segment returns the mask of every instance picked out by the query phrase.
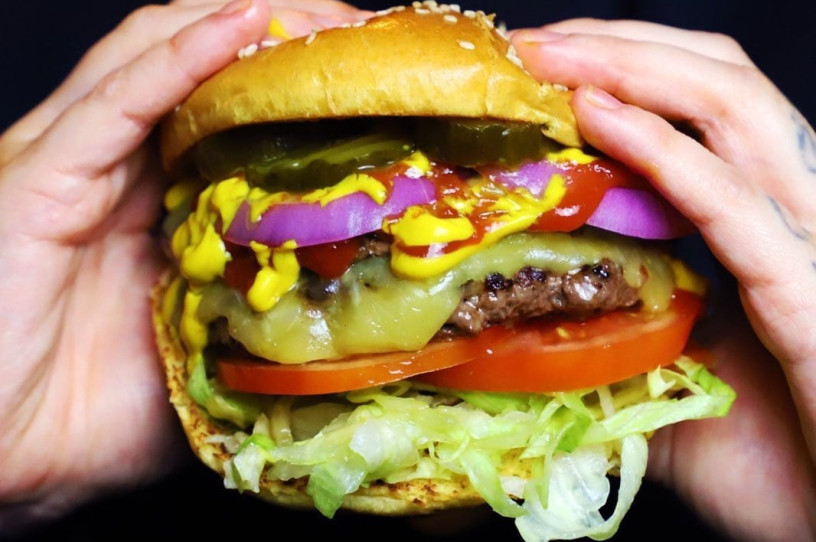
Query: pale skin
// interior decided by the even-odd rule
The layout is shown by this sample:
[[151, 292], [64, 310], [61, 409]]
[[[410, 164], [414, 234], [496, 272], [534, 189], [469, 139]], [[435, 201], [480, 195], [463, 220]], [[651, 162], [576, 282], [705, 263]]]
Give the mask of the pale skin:
[[[642, 22], [613, 22], [579, 19], [515, 33], [512, 39], [523, 61], [535, 76], [577, 89], [571, 101], [583, 135], [594, 146], [644, 174], [682, 212], [693, 220], [714, 255], [735, 279], [739, 297], [723, 300], [724, 308], [710, 324], [709, 345], [718, 355], [717, 373], [737, 390], [738, 398], [730, 415], [724, 419], [687, 423], [660, 432], [653, 442], [649, 474], [673, 487], [705, 517], [738, 540], [812, 540], [816, 534], [816, 333], [816, 241], [812, 234], [816, 212], [813, 129], [760, 71], [732, 39], [720, 35], [679, 30]], [[690, 138], [664, 119], [690, 126], [699, 136]]]
[[0, 426], [0, 533], [36, 519], [59, 516], [92, 496], [155, 480], [174, 465], [184, 447], [167, 399], [151, 331], [147, 292], [165, 264], [150, 231], [158, 213], [164, 182], [148, 136], [157, 121], [208, 76], [234, 59], [239, 49], [263, 38], [271, 16], [278, 18], [291, 36], [308, 34], [314, 29], [358, 20], [363, 14], [341, 3], [318, 0], [297, 3], [301, 12], [258, 0], [244, 0], [213, 14], [224, 3], [180, 2], [164, 7], [147, 7], [133, 14], [85, 56], [69, 78], [43, 103], [6, 132], [0, 140], [0, 229], [7, 241], [0, 255], [0, 268], [6, 277], [0, 286], [0, 351], [0, 408], [4, 413]]
[[[237, 50], [262, 38], [273, 15], [292, 36], [367, 16], [343, 3], [321, 0], [296, 3], [242, 0], [215, 14], [224, 3], [190, 0], [139, 10], [93, 48], [56, 92], [0, 137], [0, 237], [6, 240], [0, 258], [0, 412], [0, 532], [16, 523], [59, 516], [99, 494], [153, 481], [175, 465], [185, 448], [166, 394], [153, 342], [146, 293], [165, 265], [151, 232], [165, 184], [149, 136], [154, 125], [200, 82], [235, 58]], [[709, 521], [739, 539], [808, 540], [816, 533], [816, 339], [810, 330], [816, 314], [816, 251], [813, 238], [816, 198], [809, 189], [816, 174], [816, 137], [806, 122], [730, 39], [641, 23], [574, 20], [513, 35], [519, 54], [535, 76], [578, 88], [572, 101], [582, 133], [594, 146], [643, 173], [698, 226], [712, 252], [736, 279], [747, 318], [742, 317], [737, 298], [728, 308], [736, 315], [718, 321], [711, 346], [720, 356], [716, 372], [737, 390], [739, 398], [727, 419], [684, 424], [660, 433], [653, 441], [650, 475], [672, 486]], [[688, 123], [701, 134], [700, 142], [682, 134], [660, 117]], [[779, 262], [785, 262], [785, 275], [778, 275]]]

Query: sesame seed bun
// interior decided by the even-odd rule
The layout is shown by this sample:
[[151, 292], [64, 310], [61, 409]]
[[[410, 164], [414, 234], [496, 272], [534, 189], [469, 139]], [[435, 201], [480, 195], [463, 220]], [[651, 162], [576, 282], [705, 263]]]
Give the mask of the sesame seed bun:
[[[424, 4], [419, 7], [389, 10], [361, 24], [327, 30], [260, 50], [229, 65], [200, 86], [162, 123], [162, 161], [168, 172], [176, 169], [185, 152], [205, 137], [233, 127], [255, 123], [352, 118], [364, 116], [466, 117], [526, 122], [540, 125], [543, 133], [566, 146], [580, 146], [582, 142], [569, 104], [570, 92], [538, 82], [522, 68], [507, 39], [494, 26], [492, 17], [479, 12], [460, 13], [451, 7]], [[178, 270], [171, 271], [152, 291], [153, 323], [171, 400], [193, 450], [202, 462], [223, 477], [232, 454], [221, 443], [235, 433], [236, 427], [212, 418], [187, 394], [187, 355], [162, 306], [166, 291]], [[440, 480], [420, 479], [397, 483], [377, 482], [344, 497], [342, 509], [381, 515], [414, 515], [484, 504], [484, 500], [464, 476]], [[258, 497], [279, 505], [296, 508], [315, 508], [306, 490], [308, 478], [280, 482], [261, 475]], [[503, 474], [531, 478], [530, 466], [511, 453], [504, 459]]]
[[404, 9], [393, 9], [357, 25], [330, 29], [261, 50], [229, 65], [195, 90], [162, 126], [162, 158], [165, 169], [172, 170], [184, 152], [208, 135], [236, 126], [255, 123], [367, 116], [441, 116], [500, 119], [541, 124], [544, 134], [567, 146], [581, 146], [581, 140], [569, 102], [570, 93], [548, 84], [539, 84], [519, 63], [507, 39], [494, 26], [492, 17], [479, 12], [459, 13], [449, 6], [424, 6]]

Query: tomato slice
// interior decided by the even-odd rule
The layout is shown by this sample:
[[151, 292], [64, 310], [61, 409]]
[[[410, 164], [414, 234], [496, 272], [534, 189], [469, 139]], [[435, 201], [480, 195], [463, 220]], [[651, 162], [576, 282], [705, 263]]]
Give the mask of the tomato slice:
[[703, 299], [691, 293], [677, 290], [667, 311], [654, 314], [615, 312], [584, 322], [566, 322], [541, 325], [526, 323], [509, 328], [494, 326], [484, 333], [491, 336], [491, 348], [484, 354], [465, 364], [421, 376], [419, 380], [440, 387], [482, 391], [553, 392], [595, 387], [620, 381], [672, 363], [684, 350], [694, 323], [703, 310]]
[[231, 357], [217, 359], [217, 378], [226, 386], [237, 391], [265, 394], [307, 395], [332, 393], [355, 390], [394, 382], [428, 372], [444, 369], [469, 361], [482, 354], [489, 346], [485, 337], [474, 340], [439, 341], [430, 344], [420, 351], [362, 355], [334, 361], [316, 361], [303, 364], [289, 365], [260, 361], [256, 359]]
[[677, 290], [668, 310], [657, 314], [614, 312], [583, 322], [528, 322], [511, 327], [494, 326], [475, 337], [433, 342], [420, 351], [360, 356], [337, 361], [319, 361], [296, 365], [286, 365], [241, 358], [224, 358], [217, 361], [217, 376], [228, 388], [249, 393], [303, 395], [342, 392], [390, 383], [412, 377], [432, 385], [456, 389], [489, 391], [542, 392], [566, 391], [603, 385], [622, 380], [672, 363], [683, 351], [694, 323], [703, 310], [703, 299], [691, 293]]
[[310, 269], [322, 277], [330, 279], [340, 277], [354, 261], [360, 245], [360, 240], [357, 236], [346, 240], [302, 247], [298, 247], [295, 251], [298, 261], [302, 266]]

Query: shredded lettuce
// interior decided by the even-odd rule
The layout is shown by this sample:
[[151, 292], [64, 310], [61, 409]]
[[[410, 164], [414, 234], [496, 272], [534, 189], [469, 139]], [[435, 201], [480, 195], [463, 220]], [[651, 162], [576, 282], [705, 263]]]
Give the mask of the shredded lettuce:
[[[682, 357], [673, 368], [660, 368], [650, 373], [610, 386], [567, 393], [543, 394], [508, 394], [446, 391], [408, 382], [323, 398], [326, 402], [269, 411], [277, 419], [272, 422], [261, 413], [250, 433], [237, 433], [244, 441], [225, 470], [227, 486], [257, 492], [261, 477], [284, 480], [308, 476], [307, 490], [319, 511], [331, 518], [343, 503], [344, 497], [375, 481], [397, 482], [428, 478], [447, 479], [464, 476], [497, 513], [514, 519], [525, 541], [536, 542], [587, 537], [601, 541], [612, 536], [631, 505], [647, 467], [647, 436], [661, 427], [678, 421], [726, 415], [736, 395], [733, 390], [701, 365]], [[275, 427], [288, 426], [282, 415], [298, 416], [315, 410], [338, 413], [319, 430], [295, 439]], [[606, 518], [600, 510], [610, 508], [610, 473], [620, 473], [620, 482], [613, 510]], [[208, 387], [207, 404], [221, 404], [212, 398], [218, 391]], [[257, 406], [242, 416], [229, 412], [232, 419], [248, 418]]]
[[229, 421], [241, 428], [251, 423], [260, 415], [261, 410], [256, 399], [251, 395], [229, 391], [212, 379], [207, 379], [205, 365], [203, 361], [196, 365], [187, 383], [187, 392], [196, 402], [207, 410], [213, 417]]

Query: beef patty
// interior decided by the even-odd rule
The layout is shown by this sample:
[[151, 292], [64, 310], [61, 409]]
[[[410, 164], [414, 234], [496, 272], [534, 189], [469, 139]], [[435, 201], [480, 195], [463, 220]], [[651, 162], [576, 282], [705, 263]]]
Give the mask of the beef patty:
[[489, 275], [481, 282], [471, 281], [463, 285], [463, 295], [457, 307], [443, 327], [442, 334], [476, 334], [491, 325], [538, 317], [554, 315], [580, 320], [617, 309], [632, 308], [639, 303], [638, 291], [624, 280], [621, 267], [608, 259], [596, 265], [583, 267], [567, 274], [556, 274], [532, 267], [524, 267], [515, 276], [507, 278], [497, 273]]
[[[638, 292], [624, 280], [622, 267], [610, 260], [605, 259], [596, 265], [583, 267], [564, 274], [557, 274], [533, 267], [524, 267], [512, 277], [505, 277], [498, 273], [490, 274], [482, 281], [470, 281], [463, 285], [460, 302], [440, 331], [439, 335], [450, 336], [476, 334], [491, 325], [551, 315], [579, 320], [614, 310], [632, 308], [640, 302]], [[340, 280], [323, 279], [313, 274], [304, 289], [305, 296], [316, 302], [325, 301], [337, 293], [340, 287]], [[385, 257], [389, 252], [391, 240], [386, 236], [375, 234], [364, 237], [355, 260], [373, 257]]]

